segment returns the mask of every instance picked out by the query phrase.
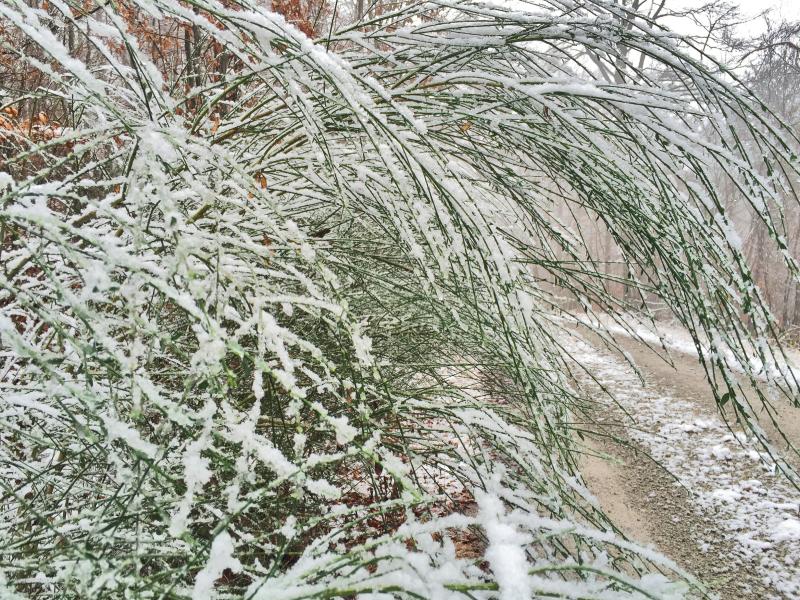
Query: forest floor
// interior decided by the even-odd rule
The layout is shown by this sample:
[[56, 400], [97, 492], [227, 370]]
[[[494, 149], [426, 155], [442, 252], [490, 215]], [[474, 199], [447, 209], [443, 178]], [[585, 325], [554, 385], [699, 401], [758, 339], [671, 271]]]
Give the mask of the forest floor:
[[[640, 342], [618, 336], [617, 342], [639, 368], [643, 383], [625, 360], [605, 350], [597, 340], [569, 342], [574, 357], [594, 374], [598, 382], [583, 382], [598, 400], [595, 418], [603, 422], [606, 435], [593, 435], [586, 440], [597, 455], [584, 457], [584, 478], [606, 513], [630, 539], [659, 550], [701, 581], [712, 594], [724, 600], [800, 599], [800, 493], [781, 475], [776, 473], [768, 457], [740, 431], [728, 429], [717, 410], [697, 357], [680, 351], [671, 353], [674, 368]], [[791, 410], [788, 405], [779, 409], [781, 426], [795, 445], [800, 445], [800, 410]], [[774, 445], [781, 447], [773, 426], [764, 426]], [[611, 402], [601, 390], [601, 385], [614, 396], [618, 404]]]

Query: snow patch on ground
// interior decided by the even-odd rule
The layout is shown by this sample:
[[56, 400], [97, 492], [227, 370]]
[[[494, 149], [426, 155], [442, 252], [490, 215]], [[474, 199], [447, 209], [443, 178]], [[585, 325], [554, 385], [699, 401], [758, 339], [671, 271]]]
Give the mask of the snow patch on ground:
[[800, 599], [800, 493], [778, 474], [767, 456], [741, 434], [733, 435], [718, 417], [697, 414], [697, 407], [690, 402], [671, 395], [655, 395], [643, 387], [631, 368], [621, 360], [582, 341], [571, 339], [564, 342], [575, 359], [590, 371], [613, 395], [623, 408], [636, 417], [636, 427], [629, 428], [629, 435], [672, 473], [692, 493], [696, 512], [715, 523], [716, 532], [710, 532], [709, 539], [697, 539], [697, 545], [705, 552], [713, 551], [713, 536], [722, 537], [734, 546], [733, 556], [720, 557], [758, 576], [771, 593], [763, 599]]
[[[595, 329], [603, 330], [612, 335], [637, 339], [654, 347], [695, 357], [699, 355], [698, 348], [688, 331], [680, 326], [664, 322], [646, 323], [634, 315], [625, 319], [626, 327], [622, 326], [611, 318], [606, 316], [584, 317], [575, 321]], [[785, 348], [785, 358], [771, 359], [765, 364], [756, 355], [752, 347], [748, 365], [760, 380], [793, 378], [800, 381], [800, 350]], [[737, 362], [732, 351], [728, 348], [723, 351], [727, 362], [732, 368], [737, 368]], [[710, 351], [707, 343], [701, 346], [704, 353], [709, 355]], [[737, 370], [743, 370], [740, 366]]]

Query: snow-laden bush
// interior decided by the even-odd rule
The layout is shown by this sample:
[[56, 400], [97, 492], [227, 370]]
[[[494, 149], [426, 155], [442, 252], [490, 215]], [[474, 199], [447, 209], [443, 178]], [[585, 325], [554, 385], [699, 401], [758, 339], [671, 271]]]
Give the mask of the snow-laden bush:
[[[564, 208], [591, 213], [611, 232], [629, 267], [628, 288], [660, 297], [697, 337], [713, 344], [701, 354], [719, 400], [747, 422], [750, 411], [735, 372], [752, 369], [752, 353], [779, 365], [769, 344], [750, 341], [771, 337], [771, 320], [749, 275], [710, 173], [721, 172], [768, 223], [776, 245], [783, 245], [780, 203], [792, 196], [795, 139], [743, 90], [677, 49], [670, 35], [602, 0], [538, 0], [515, 10], [478, 2], [431, 2], [403, 8], [315, 43], [260, 5], [209, 0], [138, 0], [135, 7], [151, 25], [168, 21], [231, 65], [223, 75], [198, 78], [199, 60], [185, 73], [166, 72], [144, 29], [131, 27], [130, 3], [71, 4], [55, 0], [34, 9], [24, 0], [0, 0], [3, 52], [42, 75], [35, 89], [23, 91], [3, 83], [0, 179], [0, 340], [0, 597], [75, 598], [576, 598], [661, 597], [679, 593], [675, 566], [625, 541], [595, 508], [577, 473], [575, 429], [590, 416], [569, 378], [571, 365], [558, 342], [572, 312], [601, 311], [615, 316], [630, 307], [605, 291], [612, 277], [591, 261], [583, 238], [555, 215]], [[642, 73], [616, 84], [599, 84], [586, 68], [590, 56], [621, 69], [622, 47], [646, 54], [669, 90]], [[22, 127], [20, 106], [42, 111]], [[748, 140], [734, 134], [733, 120], [749, 128]]]

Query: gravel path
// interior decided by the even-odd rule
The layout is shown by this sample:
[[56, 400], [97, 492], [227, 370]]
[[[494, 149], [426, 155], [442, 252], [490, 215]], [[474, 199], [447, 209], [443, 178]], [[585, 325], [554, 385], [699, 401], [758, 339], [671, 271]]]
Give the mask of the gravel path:
[[800, 599], [800, 493], [775, 472], [743, 434], [731, 434], [718, 415], [702, 371], [691, 356], [674, 355], [677, 370], [631, 340], [622, 344], [644, 374], [645, 386], [624, 361], [585, 342], [570, 341], [571, 351], [615, 397], [622, 407], [637, 418], [635, 428], [621, 409], [608, 402], [594, 383], [599, 402], [596, 416], [606, 424], [605, 430], [624, 440], [622, 444], [597, 435], [590, 443], [594, 449], [610, 458], [588, 457], [584, 464], [584, 477], [603, 507], [629, 537], [646, 544], [651, 544], [698, 577], [715, 594], [726, 600]]

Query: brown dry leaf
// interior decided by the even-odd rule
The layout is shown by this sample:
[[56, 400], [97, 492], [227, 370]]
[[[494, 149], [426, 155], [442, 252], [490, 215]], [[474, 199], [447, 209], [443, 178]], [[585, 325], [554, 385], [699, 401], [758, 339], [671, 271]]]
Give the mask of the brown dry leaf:
[[266, 189], [267, 185], [267, 179], [265, 175], [261, 172], [260, 172], [256, 174], [256, 179], [260, 185], [261, 189]]
[[472, 127], [472, 123], [471, 122], [467, 120], [468, 121], [463, 121], [459, 126], [460, 132], [464, 133], [468, 132], [471, 128]]
[[481, 546], [483, 545], [481, 541], [474, 532], [468, 531], [463, 531], [451, 536], [455, 549], [456, 557], [462, 559], [476, 559], [482, 556]]
[[221, 119], [220, 120], [220, 115], [218, 113], [214, 113], [211, 118], [213, 124], [210, 130], [211, 134], [215, 134], [217, 131], [220, 125]]
[[49, 119], [45, 112], [39, 112], [37, 116], [37, 118], [38, 122], [42, 125], [46, 125], [49, 121]]

